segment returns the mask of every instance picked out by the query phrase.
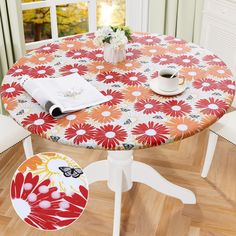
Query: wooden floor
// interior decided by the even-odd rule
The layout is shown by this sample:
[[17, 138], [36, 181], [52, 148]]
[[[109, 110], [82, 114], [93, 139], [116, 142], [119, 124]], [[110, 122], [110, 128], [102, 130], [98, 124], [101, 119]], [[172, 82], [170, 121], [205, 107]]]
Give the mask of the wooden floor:
[[[156, 192], [148, 187], [140, 184], [134, 184], [132, 190], [123, 194], [122, 209], [121, 236], [218, 236], [236, 236], [236, 147], [222, 139], [219, 140], [216, 152], [211, 170], [207, 179], [202, 179], [200, 176], [207, 140], [207, 130], [199, 134], [180, 142], [146, 150], [136, 151], [134, 155], [135, 159], [151, 165], [165, 177], [174, 183], [190, 189], [196, 193], [197, 199], [197, 205], [184, 205], [178, 200], [168, 197]], [[19, 144], [4, 154], [0, 160], [0, 236], [43, 236], [47, 235], [68, 236], [103, 236], [112, 235], [113, 211], [113, 199], [114, 195], [108, 188], [105, 182], [97, 183], [90, 186], [90, 198], [86, 210], [80, 219], [75, 223], [69, 227], [58, 232], [51, 232], [47, 233], [33, 229], [21, 221], [12, 208], [9, 196], [9, 185], [14, 172], [24, 159], [22, 145]], [[59, 145], [39, 138], [33, 137], [33, 144], [35, 152], [52, 151], [56, 151], [64, 153], [72, 157], [83, 167], [94, 161], [106, 158], [106, 152], [73, 148], [68, 146]]]

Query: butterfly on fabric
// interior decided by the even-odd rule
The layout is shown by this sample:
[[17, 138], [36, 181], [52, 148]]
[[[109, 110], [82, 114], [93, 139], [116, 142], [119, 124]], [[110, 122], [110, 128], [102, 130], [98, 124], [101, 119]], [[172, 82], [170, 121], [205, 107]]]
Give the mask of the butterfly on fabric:
[[152, 118], [156, 119], [163, 119], [163, 117], [159, 115], [157, 115]]
[[129, 119], [125, 121], [124, 124], [124, 125], [128, 125], [132, 123], [131, 119]]
[[134, 145], [132, 144], [125, 144], [127, 143], [123, 144], [124, 149], [126, 150], [130, 150], [134, 148]]
[[21, 110], [15, 115], [19, 116], [17, 115], [22, 115], [24, 112], [24, 110]]
[[51, 140], [54, 142], [58, 142], [60, 138], [59, 136], [50, 136]]
[[26, 103], [28, 101], [20, 99], [17, 101], [20, 103]]
[[71, 177], [76, 178], [81, 177], [79, 176], [83, 174], [83, 171], [79, 168], [63, 167], [58, 167], [62, 172], [65, 177]]
[[130, 111], [130, 110], [125, 108], [121, 108], [121, 111], [126, 112]]

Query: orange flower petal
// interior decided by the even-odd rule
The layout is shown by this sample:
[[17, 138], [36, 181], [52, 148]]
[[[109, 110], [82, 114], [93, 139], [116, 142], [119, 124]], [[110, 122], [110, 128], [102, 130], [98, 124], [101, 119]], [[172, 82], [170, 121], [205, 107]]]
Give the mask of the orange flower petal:
[[91, 114], [91, 118], [100, 123], [106, 123], [111, 122], [115, 120], [120, 118], [122, 114], [120, 110], [114, 106], [112, 106], [102, 105], [94, 109], [93, 110]]
[[32, 170], [36, 170], [38, 165], [40, 165], [42, 162], [42, 160], [36, 155], [31, 158], [25, 161], [18, 169], [20, 172], [24, 173], [27, 169], [28, 168]]

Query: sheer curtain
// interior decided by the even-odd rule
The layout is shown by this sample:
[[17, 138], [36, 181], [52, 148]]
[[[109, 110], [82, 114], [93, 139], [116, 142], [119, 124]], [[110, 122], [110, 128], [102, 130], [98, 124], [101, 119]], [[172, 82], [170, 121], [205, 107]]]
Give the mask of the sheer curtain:
[[199, 43], [200, 37], [200, 30], [201, 26], [202, 12], [204, 0], [149, 0], [149, 8], [148, 31], [163, 34], [172, 35], [192, 42]]
[[[20, 0], [0, 0], [0, 85], [4, 76], [8, 70], [16, 60], [20, 58], [25, 53], [24, 38], [22, 19], [20, 4]], [[0, 104], [0, 114], [2, 111], [2, 107]]]

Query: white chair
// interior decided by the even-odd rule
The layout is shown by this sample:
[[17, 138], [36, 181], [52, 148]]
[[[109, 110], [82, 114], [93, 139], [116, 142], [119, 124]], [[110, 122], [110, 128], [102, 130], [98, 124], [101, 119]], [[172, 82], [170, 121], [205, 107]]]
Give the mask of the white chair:
[[[232, 112], [225, 114], [223, 117], [210, 127], [210, 131], [209, 136], [207, 149], [204, 164], [201, 175], [203, 178], [207, 177], [213, 158], [218, 138], [220, 136], [222, 137], [233, 144], [236, 145], [236, 111], [232, 111]], [[236, 99], [235, 97], [232, 107], [236, 108]]]
[[0, 114], [0, 154], [1, 154], [5, 151], [21, 141], [23, 141], [23, 145], [26, 158], [32, 156], [33, 154], [32, 144], [31, 139], [30, 133], [16, 123], [14, 120], [7, 116], [3, 115]]
[[[234, 23], [230, 20], [226, 22], [221, 17], [229, 19], [228, 14], [222, 15], [222, 1], [215, 1], [205, 0], [204, 3], [204, 12], [202, 20], [201, 34], [200, 41], [200, 45], [210, 50], [223, 59], [232, 70], [233, 74], [236, 74], [236, 66], [234, 58], [236, 50], [236, 33], [236, 28], [233, 28]], [[219, 135], [233, 144], [236, 145], [236, 111], [233, 111], [224, 115], [221, 119], [211, 126], [210, 129], [209, 137], [206, 155], [204, 164], [201, 175], [203, 178], [207, 177], [210, 168]], [[224, 10], [228, 11], [232, 9], [232, 5], [230, 1], [224, 1]], [[214, 20], [211, 16], [211, 11], [213, 8], [217, 10], [215, 13]], [[233, 102], [232, 107], [236, 108], [236, 97]], [[226, 40], [229, 43], [225, 44]]]

